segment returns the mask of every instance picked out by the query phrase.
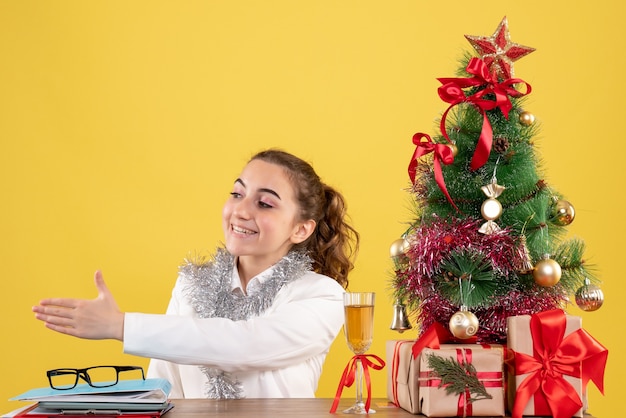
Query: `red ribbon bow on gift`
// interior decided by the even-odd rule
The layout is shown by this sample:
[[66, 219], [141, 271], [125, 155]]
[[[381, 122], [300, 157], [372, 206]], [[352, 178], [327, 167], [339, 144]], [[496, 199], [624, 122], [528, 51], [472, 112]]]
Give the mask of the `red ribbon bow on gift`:
[[[439, 144], [433, 143], [431, 137], [424, 133], [416, 133], [413, 137], [413, 143], [416, 147], [408, 168], [408, 172], [413, 185], [415, 182], [417, 162], [419, 158], [432, 152], [434, 153], [433, 165], [436, 182], [450, 203], [458, 210], [447, 190], [443, 176], [441, 164], [442, 162], [447, 165], [452, 163], [454, 160], [452, 149], [447, 144]], [[426, 142], [421, 140], [426, 138]]]
[[[531, 92], [531, 86], [527, 83], [520, 79], [514, 78], [499, 82], [496, 74], [490, 74], [487, 66], [481, 59], [474, 57], [468, 63], [466, 71], [474, 77], [462, 78], [437, 78], [443, 84], [438, 88], [439, 97], [450, 105], [441, 118], [440, 127], [442, 134], [447, 140], [451, 141], [446, 131], [446, 118], [448, 113], [454, 106], [463, 102], [470, 103], [477, 107], [483, 117], [483, 125], [474, 154], [470, 163], [471, 170], [475, 170], [483, 166], [488, 159], [492, 147], [493, 133], [486, 111], [499, 108], [507, 119], [512, 106], [509, 97], [521, 97]], [[486, 84], [485, 88], [470, 96], [465, 96], [464, 88], [481, 86]], [[526, 93], [518, 91], [513, 86], [518, 83], [523, 83], [526, 87]]]
[[[360, 354], [352, 357], [343, 372], [341, 380], [333, 403], [330, 410], [330, 414], [336, 412], [342, 392], [344, 387], [350, 387], [354, 383], [357, 369], [357, 362], [361, 362], [363, 366], [363, 372], [365, 379], [367, 390], [367, 399], [365, 405], [365, 410], [369, 411], [371, 403], [371, 383], [369, 371], [370, 367], [375, 370], [380, 370], [385, 367], [385, 362], [378, 356], [370, 354]], [[377, 361], [378, 365], [368, 359], [372, 358]]]
[[581, 328], [564, 337], [566, 326], [566, 315], [561, 309], [555, 309], [531, 315], [530, 328], [533, 344], [533, 356], [522, 353], [515, 352], [515, 375], [529, 374], [517, 388], [512, 414], [512, 418], [521, 418], [525, 407], [534, 394], [536, 400], [544, 398], [551, 413], [556, 418], [569, 418], [584, 405], [571, 384], [562, 377], [566, 375], [581, 378], [584, 388], [591, 379], [603, 394], [603, 385], [604, 369], [609, 351]]
[[477, 341], [476, 337], [460, 340], [454, 337], [447, 327], [446, 329], [440, 322], [434, 322], [416, 341], [413, 346], [412, 349], [413, 358], [417, 358], [423, 349], [427, 347], [434, 349], [440, 349], [441, 344], [451, 342], [458, 342], [466, 344], [471, 344]]

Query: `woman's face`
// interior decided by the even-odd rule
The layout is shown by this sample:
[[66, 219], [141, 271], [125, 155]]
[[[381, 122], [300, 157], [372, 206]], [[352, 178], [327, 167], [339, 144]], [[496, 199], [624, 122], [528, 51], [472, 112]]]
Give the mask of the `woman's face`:
[[232, 254], [239, 257], [239, 263], [251, 261], [256, 265], [264, 264], [268, 268], [282, 258], [294, 244], [304, 241], [313, 232], [315, 221], [301, 221], [298, 217], [300, 209], [295, 198], [295, 191], [284, 169], [280, 166], [260, 160], [253, 160], [248, 163], [234, 183], [230, 198], [225, 203], [222, 214], [226, 248]]

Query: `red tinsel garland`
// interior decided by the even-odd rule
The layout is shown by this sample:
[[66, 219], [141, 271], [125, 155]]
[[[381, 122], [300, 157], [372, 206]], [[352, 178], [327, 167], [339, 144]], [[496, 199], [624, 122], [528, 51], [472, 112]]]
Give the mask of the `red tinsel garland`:
[[[490, 234], [482, 234], [478, 232], [480, 221], [471, 219], [441, 219], [436, 222], [422, 225], [411, 232], [406, 238], [410, 243], [410, 247], [406, 254], [409, 263], [406, 269], [396, 272], [396, 287], [400, 289], [408, 305], [418, 311], [418, 320], [422, 331], [428, 328], [436, 322], [447, 325], [450, 317], [460, 309], [435, 291], [435, 283], [443, 273], [441, 264], [452, 251], [469, 250], [480, 254], [491, 263], [494, 273], [505, 280], [510, 277], [512, 283], [519, 283], [519, 271], [523, 270], [525, 261], [518, 240], [506, 229]], [[531, 314], [561, 306], [565, 302], [561, 293], [545, 291], [536, 291], [531, 288], [517, 290], [513, 288], [505, 294], [495, 296], [489, 302], [489, 306], [469, 307], [479, 320], [480, 328], [476, 336], [480, 342], [498, 343], [506, 340], [506, 320], [507, 316]]]

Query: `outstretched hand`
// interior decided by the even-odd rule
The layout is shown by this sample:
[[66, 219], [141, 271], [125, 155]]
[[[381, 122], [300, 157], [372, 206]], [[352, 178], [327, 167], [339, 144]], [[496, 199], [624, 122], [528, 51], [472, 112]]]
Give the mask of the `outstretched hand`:
[[35, 318], [44, 322], [46, 327], [57, 332], [85, 339], [114, 339], [123, 341], [124, 316], [106, 285], [101, 272], [96, 270], [94, 279], [98, 294], [97, 298], [89, 300], [66, 298], [51, 298], [43, 300], [31, 309], [35, 312]]

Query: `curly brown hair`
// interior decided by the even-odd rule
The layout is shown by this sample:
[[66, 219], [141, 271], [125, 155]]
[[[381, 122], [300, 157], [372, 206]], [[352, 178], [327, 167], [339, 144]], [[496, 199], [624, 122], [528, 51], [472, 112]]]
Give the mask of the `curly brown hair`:
[[323, 182], [309, 163], [287, 152], [277, 149], [268, 149], [255, 154], [250, 160], [260, 160], [283, 167], [294, 187], [296, 198], [299, 204], [301, 220], [312, 219], [316, 221], [316, 227], [314, 233], [305, 241], [293, 247], [306, 249], [313, 261], [313, 268], [315, 272], [328, 276], [336, 280], [344, 288], [348, 288], [348, 274], [354, 267], [353, 262], [357, 255], [360, 239], [359, 233], [347, 222], [347, 207], [344, 197], [336, 190]]

